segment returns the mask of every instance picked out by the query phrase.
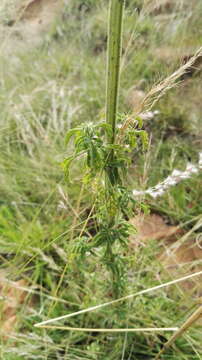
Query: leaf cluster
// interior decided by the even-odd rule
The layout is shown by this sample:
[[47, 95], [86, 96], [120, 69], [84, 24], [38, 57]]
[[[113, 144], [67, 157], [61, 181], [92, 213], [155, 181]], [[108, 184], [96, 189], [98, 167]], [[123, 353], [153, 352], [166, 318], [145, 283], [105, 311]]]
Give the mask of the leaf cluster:
[[[121, 143], [111, 144], [106, 140], [112, 136], [112, 130], [110, 125], [103, 122], [98, 124], [88, 123], [76, 128], [69, 130], [66, 136], [66, 145], [68, 145], [71, 139], [74, 138], [74, 152], [67, 158], [62, 163], [67, 178], [69, 181], [69, 170], [72, 163], [77, 159], [82, 158], [84, 161], [85, 169], [87, 169], [87, 175], [84, 176], [84, 180], [90, 181], [97, 176], [102, 174], [104, 172], [109, 178], [109, 180], [112, 185], [117, 184], [122, 184], [123, 180], [126, 176], [128, 168], [131, 162], [131, 158], [129, 155], [133, 150], [139, 146], [139, 138], [143, 149], [146, 150], [148, 143], [148, 137], [146, 131], [142, 129], [142, 122], [138, 118], [138, 128], [128, 128]], [[120, 126], [116, 130], [116, 136], [119, 137]], [[113, 177], [109, 177], [111, 168], [113, 175]]]
[[124, 134], [121, 133], [122, 125], [117, 126], [115, 135], [116, 143], [109, 140], [113, 138], [111, 125], [104, 123], [95, 124], [89, 123], [70, 130], [65, 137], [67, 146], [73, 139], [73, 153], [62, 163], [68, 180], [70, 165], [75, 161], [81, 159], [84, 166], [85, 171], [83, 175], [83, 182], [91, 184], [94, 180], [97, 186], [95, 197], [95, 212], [93, 215], [93, 220], [95, 224], [96, 233], [94, 237], [90, 238], [84, 234], [75, 240], [74, 253], [79, 255], [82, 260], [88, 253], [96, 255], [99, 248], [102, 254], [102, 262], [110, 269], [113, 276], [113, 286], [121, 286], [125, 269], [121, 248], [126, 248], [130, 234], [136, 230], [128, 221], [131, 216], [136, 204], [130, 191], [124, 185], [129, 167], [132, 159], [132, 151], [141, 145], [143, 151], [147, 148], [148, 142], [147, 134], [142, 128], [143, 125], [140, 117], [135, 123], [135, 127], [128, 127]]

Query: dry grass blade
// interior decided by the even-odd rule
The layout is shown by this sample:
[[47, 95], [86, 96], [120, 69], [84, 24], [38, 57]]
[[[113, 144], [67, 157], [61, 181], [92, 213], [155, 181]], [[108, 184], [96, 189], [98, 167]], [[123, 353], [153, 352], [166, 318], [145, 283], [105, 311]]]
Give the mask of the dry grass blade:
[[151, 89], [145, 97], [142, 104], [143, 108], [147, 108], [146, 109], [150, 108], [151, 109], [160, 98], [169, 90], [175, 86], [176, 86], [176, 81], [182, 77], [196, 62], [196, 59], [201, 56], [202, 56], [202, 47], [197, 50], [197, 51], [189, 60], [172, 74], [156, 85]]
[[135, 118], [139, 115], [144, 112], [152, 109], [153, 107], [159, 100], [162, 97], [167, 93], [167, 91], [171, 89], [179, 84], [179, 82], [177, 83], [182, 77], [185, 74], [196, 64], [196, 60], [200, 57], [202, 56], [202, 47], [200, 47], [196, 52], [186, 63], [181, 66], [173, 73], [157, 84], [152, 87], [151, 89], [140, 103], [138, 108], [136, 108], [134, 112], [127, 118], [123, 125], [121, 129], [121, 135], [123, 135], [125, 130], [133, 123]]
[[197, 276], [202, 275], [202, 271], [191, 274], [184, 277], [170, 281], [166, 283], [158, 285], [154, 287], [140, 291], [136, 293], [128, 295], [112, 301], [94, 306], [86, 309], [80, 310], [76, 312], [68, 314], [55, 318], [51, 319], [38, 323], [33, 326], [37, 327], [41, 327], [47, 324], [48, 324], [65, 319], [79, 315], [84, 313], [91, 312], [104, 307], [120, 302], [130, 299], [137, 296], [152, 292], [153, 291], [181, 282], [194, 277]]
[[42, 325], [44, 326], [40, 326], [40, 328], [64, 330], [70, 331], [83, 332], [88, 332], [111, 333], [119, 333], [138, 332], [153, 332], [172, 331], [176, 331], [179, 329], [175, 327], [169, 328], [76, 328], [65, 326], [56, 326]]
[[202, 152], [200, 152], [199, 155], [199, 159], [198, 164], [187, 163], [186, 169], [183, 171], [176, 169], [173, 170], [171, 175], [170, 175], [164, 180], [153, 187], [147, 189], [142, 191], [137, 190], [133, 190], [133, 193], [134, 197], [142, 196], [145, 195], [149, 195], [154, 198], [160, 197], [160, 196], [164, 195], [164, 193], [172, 187], [185, 180], [190, 178], [194, 175], [198, 174], [202, 169]]
[[24, 289], [26, 282], [23, 278], [17, 281], [12, 283], [7, 282], [7, 273], [1, 271], [0, 276], [0, 295], [2, 302], [0, 314], [1, 320], [1, 325], [0, 336], [4, 341], [7, 337], [11, 330], [16, 327], [18, 320], [17, 314], [20, 307], [25, 306], [26, 302], [27, 293]]
[[4, 287], [10, 288], [14, 288], [18, 291], [26, 292], [26, 293], [39, 296], [44, 297], [52, 301], [55, 301], [60, 302], [65, 304], [69, 304], [69, 302], [64, 299], [58, 298], [50, 295], [43, 292], [41, 288], [39, 286], [39, 290], [36, 290], [32, 288], [24, 286], [22, 286], [22, 280], [21, 280], [17, 282], [12, 281], [6, 278], [2, 278], [2, 276], [0, 279], [1, 283], [5, 283]]
[[157, 355], [155, 359], [155, 360], [159, 360], [161, 357], [161, 356], [165, 351], [167, 349], [172, 345], [175, 340], [179, 337], [195, 323], [202, 315], [202, 304], [184, 323], [176, 333], [166, 342], [161, 350]]

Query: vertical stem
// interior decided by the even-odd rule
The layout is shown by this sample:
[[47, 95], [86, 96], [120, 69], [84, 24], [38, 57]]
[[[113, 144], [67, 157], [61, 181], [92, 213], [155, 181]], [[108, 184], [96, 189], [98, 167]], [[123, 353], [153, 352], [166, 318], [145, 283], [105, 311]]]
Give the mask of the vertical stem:
[[[109, 126], [111, 130], [107, 135], [107, 143], [111, 145], [115, 144], [116, 132], [117, 109], [118, 103], [119, 84], [120, 72], [120, 62], [122, 46], [122, 28], [124, 4], [125, 0], [110, 0], [109, 20], [108, 31], [107, 69], [107, 74], [106, 107], [106, 122]], [[110, 149], [107, 155], [107, 162], [105, 182], [106, 198], [106, 207], [108, 219], [107, 219], [109, 228], [113, 227], [115, 223], [118, 210], [113, 198], [114, 192], [114, 187], [118, 181], [118, 169], [114, 162], [114, 150]], [[121, 282], [118, 273], [118, 265], [114, 264], [114, 257], [111, 245], [108, 243], [107, 249], [108, 265], [112, 275], [113, 292], [115, 297], [118, 296], [117, 278]]]
[[[107, 136], [107, 141], [110, 145], [115, 143], [116, 123], [117, 114], [118, 96], [119, 89], [120, 67], [120, 61], [122, 45], [122, 26], [123, 20], [124, 0], [111, 0], [109, 18], [108, 41], [108, 48], [107, 71], [107, 81], [106, 118], [106, 122], [110, 125], [112, 132], [111, 134]], [[109, 179], [111, 179], [112, 185], [114, 182], [115, 176], [113, 168], [107, 170]], [[112, 150], [109, 155], [111, 161], [113, 161], [114, 154]]]

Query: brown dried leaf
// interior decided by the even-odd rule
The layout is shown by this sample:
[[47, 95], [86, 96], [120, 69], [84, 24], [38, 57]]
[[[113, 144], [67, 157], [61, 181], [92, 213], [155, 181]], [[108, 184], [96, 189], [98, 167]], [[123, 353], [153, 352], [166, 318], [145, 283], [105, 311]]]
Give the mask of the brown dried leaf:
[[9, 333], [14, 329], [17, 323], [17, 318], [16, 314], [20, 306], [25, 303], [27, 295], [26, 291], [21, 289], [27, 285], [26, 281], [22, 279], [18, 281], [14, 282], [9, 282], [6, 277], [6, 273], [1, 271], [0, 276], [0, 288], [1, 304], [2, 302], [1, 309], [1, 335], [3, 336], [3, 340], [7, 338]]
[[131, 224], [135, 226], [137, 230], [137, 234], [131, 238], [132, 245], [133, 244], [144, 243], [145, 241], [149, 240], [153, 240], [170, 239], [172, 236], [172, 240], [176, 240], [176, 236], [181, 232], [181, 228], [180, 230], [179, 227], [175, 226], [167, 225], [161, 216], [160, 216], [156, 214], [145, 215], [141, 214], [137, 216], [130, 220]]
[[[201, 245], [197, 243], [196, 239], [189, 239], [184, 243], [176, 247], [175, 251], [171, 250], [171, 245], [177, 242], [178, 238], [184, 233], [178, 226], [173, 226], [167, 225], [162, 217], [156, 214], [146, 215], [140, 214], [129, 221], [137, 228], [137, 234], [131, 238], [131, 246], [145, 245], [146, 242], [150, 240], [162, 240], [161, 244], [163, 248], [158, 257], [165, 270], [174, 277], [186, 275], [188, 271], [198, 272], [202, 270], [201, 260], [202, 258], [202, 249]], [[202, 276], [184, 282], [179, 286], [184, 290], [189, 291], [191, 295], [202, 296], [202, 290], [200, 285], [202, 282]]]
[[[202, 258], [202, 249], [198, 245], [194, 239], [187, 239], [186, 243], [182, 244], [175, 250], [170, 249], [169, 244], [158, 257], [161, 263], [164, 267], [173, 277], [179, 276], [179, 271], [181, 276], [186, 275], [188, 271], [197, 272], [202, 270], [201, 260]], [[183, 290], [189, 291], [190, 295], [194, 294], [196, 296], [202, 296], [202, 289], [200, 285], [198, 285], [202, 283], [202, 276], [183, 282], [180, 286]]]

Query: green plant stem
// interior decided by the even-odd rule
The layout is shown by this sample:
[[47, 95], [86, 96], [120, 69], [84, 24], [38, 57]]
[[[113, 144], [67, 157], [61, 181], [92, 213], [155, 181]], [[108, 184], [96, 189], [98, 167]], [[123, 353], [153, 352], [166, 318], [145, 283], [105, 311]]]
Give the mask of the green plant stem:
[[[117, 113], [119, 89], [120, 69], [120, 62], [122, 46], [122, 28], [124, 4], [125, 0], [111, 0], [110, 3], [109, 17], [108, 34], [107, 66], [106, 112], [106, 122], [111, 131], [107, 133], [107, 144], [112, 146], [115, 144], [116, 136], [116, 127]], [[106, 196], [105, 201], [107, 213], [108, 228], [113, 227], [116, 221], [116, 217], [119, 212], [114, 203], [114, 192], [115, 186], [118, 182], [118, 169], [115, 163], [115, 156], [114, 149], [110, 149], [107, 155], [107, 161], [105, 181], [105, 192]], [[111, 245], [107, 245], [108, 260], [108, 266], [111, 271], [113, 292], [115, 297], [118, 295], [117, 278], [119, 278], [116, 265], [114, 262], [114, 257]]]
[[[112, 132], [107, 137], [107, 142], [110, 144], [115, 144], [116, 128], [117, 111], [118, 99], [119, 88], [120, 68], [120, 63], [122, 44], [122, 26], [123, 20], [124, 0], [111, 0], [109, 16], [108, 41], [108, 48], [107, 71], [107, 81], [106, 118], [106, 122], [110, 125]], [[114, 184], [116, 176], [114, 168], [107, 168], [108, 176], [109, 180], [110, 179], [112, 184]], [[113, 150], [111, 150], [109, 155], [111, 163], [114, 157]]]

